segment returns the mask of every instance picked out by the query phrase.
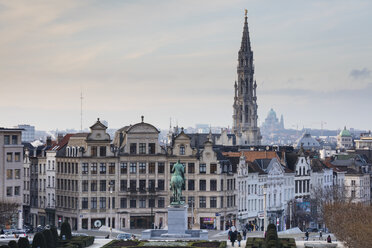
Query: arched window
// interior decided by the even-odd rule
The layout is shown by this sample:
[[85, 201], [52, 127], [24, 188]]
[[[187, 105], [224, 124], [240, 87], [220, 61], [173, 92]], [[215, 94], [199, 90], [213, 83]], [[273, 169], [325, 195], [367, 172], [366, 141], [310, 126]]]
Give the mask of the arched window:
[[70, 147], [67, 147], [66, 149], [66, 153], [67, 157], [70, 156]]

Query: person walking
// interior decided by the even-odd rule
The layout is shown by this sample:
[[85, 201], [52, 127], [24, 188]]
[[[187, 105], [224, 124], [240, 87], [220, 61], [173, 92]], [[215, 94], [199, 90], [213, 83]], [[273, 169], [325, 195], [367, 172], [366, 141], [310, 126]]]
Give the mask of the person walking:
[[232, 241], [231, 240], [231, 238], [233, 234], [231, 227], [229, 229], [228, 236], [228, 240]]
[[247, 235], [246, 229], [243, 229], [243, 239], [246, 240], [246, 233]]
[[307, 230], [305, 234], [306, 238], [306, 241], [310, 240], [309, 239], [309, 234]]
[[234, 244], [236, 240], [236, 232], [237, 232], [235, 229], [234, 233], [232, 230], [230, 236], [230, 240], [233, 248], [234, 246]]
[[327, 238], [327, 243], [332, 243], [331, 238], [331, 236], [329, 234]]
[[241, 243], [242, 237], [240, 232], [238, 232], [237, 235], [238, 246], [241, 247]]
[[322, 231], [320, 229], [319, 236], [319, 240], [322, 240]]

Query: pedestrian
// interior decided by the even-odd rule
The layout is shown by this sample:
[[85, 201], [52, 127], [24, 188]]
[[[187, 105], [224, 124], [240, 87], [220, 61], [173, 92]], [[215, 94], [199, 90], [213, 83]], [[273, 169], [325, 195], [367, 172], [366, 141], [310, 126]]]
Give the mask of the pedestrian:
[[322, 240], [322, 230], [320, 230], [319, 235], [319, 240]]
[[239, 231], [237, 234], [237, 236], [238, 246], [241, 247], [241, 243], [242, 237]]
[[0, 234], [4, 234], [4, 230], [2, 228]]
[[233, 248], [234, 246], [234, 244], [236, 240], [237, 236], [237, 234], [236, 236], [237, 232], [236, 229], [233, 233], [233, 230], [230, 235], [230, 239], [232, 246]]
[[307, 230], [305, 234], [306, 238], [306, 240], [307, 242], [309, 238], [309, 234]]
[[329, 234], [327, 238], [327, 243], [332, 243], [331, 238], [331, 236]]
[[247, 235], [246, 229], [243, 229], [243, 239], [246, 240], [246, 233]]
[[231, 240], [231, 236], [232, 238], [233, 233], [231, 228], [229, 228], [228, 236], [228, 240], [232, 241]]

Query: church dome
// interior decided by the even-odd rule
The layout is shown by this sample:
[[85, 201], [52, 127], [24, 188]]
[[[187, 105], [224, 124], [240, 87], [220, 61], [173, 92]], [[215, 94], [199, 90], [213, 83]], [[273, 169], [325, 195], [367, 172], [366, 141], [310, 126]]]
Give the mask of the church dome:
[[346, 125], [343, 130], [340, 132], [339, 136], [344, 137], [351, 137], [351, 133], [346, 129]]

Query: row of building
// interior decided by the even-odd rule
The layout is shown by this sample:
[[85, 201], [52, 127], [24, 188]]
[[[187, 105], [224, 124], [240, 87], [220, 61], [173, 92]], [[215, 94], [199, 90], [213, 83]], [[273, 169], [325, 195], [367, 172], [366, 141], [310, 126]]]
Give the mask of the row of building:
[[[94, 229], [105, 225], [120, 229], [137, 228], [164, 227], [167, 222], [167, 206], [171, 203], [170, 179], [172, 165], [179, 160], [185, 167], [186, 182], [183, 193], [184, 200], [189, 206], [188, 214], [190, 227], [196, 225], [202, 228], [223, 230], [230, 225], [244, 226], [249, 223], [255, 228], [263, 228], [265, 216], [268, 222], [277, 224], [279, 230], [283, 230], [295, 224], [291, 211], [296, 212], [296, 208], [311, 204], [311, 199], [319, 196], [319, 192], [325, 192], [321, 197], [328, 197], [335, 188], [339, 188], [356, 202], [370, 203], [370, 177], [371, 165], [363, 155], [340, 153], [328, 158], [321, 160], [317, 151], [307, 151], [302, 147], [296, 150], [291, 147], [241, 146], [234, 144], [235, 136], [224, 132], [217, 134], [186, 134], [181, 128], [170, 133], [168, 145], [160, 146], [158, 129], [143, 120], [135, 125], [126, 126], [116, 131], [114, 140], [106, 132], [107, 127], [98, 120], [90, 128], [91, 132], [85, 133], [67, 134], [54, 141], [48, 139], [44, 145], [34, 147], [29, 143], [21, 143], [21, 129], [0, 129], [2, 172], [1, 201], [15, 201], [20, 204], [19, 225], [23, 222], [34, 226], [43, 225], [59, 225], [66, 220], [71, 223], [73, 229]], [[322, 220], [313, 219], [304, 225], [322, 225]]]

